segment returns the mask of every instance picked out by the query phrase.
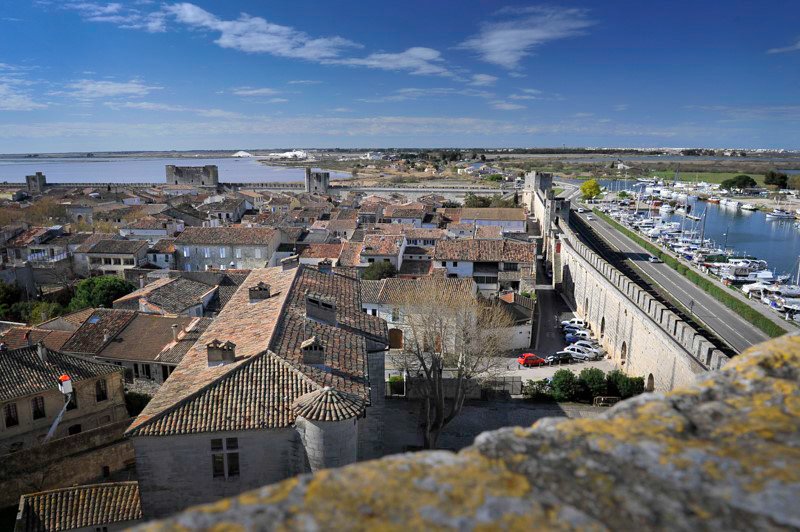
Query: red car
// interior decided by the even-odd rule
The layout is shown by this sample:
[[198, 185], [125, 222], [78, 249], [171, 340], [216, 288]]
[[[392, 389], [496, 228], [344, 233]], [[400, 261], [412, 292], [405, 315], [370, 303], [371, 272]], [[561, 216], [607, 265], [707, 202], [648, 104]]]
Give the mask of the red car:
[[546, 364], [545, 360], [537, 355], [530, 353], [525, 353], [520, 355], [517, 360], [520, 365], [528, 367], [537, 366]]

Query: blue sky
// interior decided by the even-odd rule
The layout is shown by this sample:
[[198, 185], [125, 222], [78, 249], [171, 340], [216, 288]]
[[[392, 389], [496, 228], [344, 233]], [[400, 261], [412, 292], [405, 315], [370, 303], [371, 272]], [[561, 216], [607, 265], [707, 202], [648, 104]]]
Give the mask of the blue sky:
[[0, 0], [0, 152], [323, 147], [666, 146], [800, 148], [800, 3], [793, 1], [637, 1], [609, 0], [566, 4], [483, 1], [228, 1], [181, 3], [136, 0], [113, 2]]

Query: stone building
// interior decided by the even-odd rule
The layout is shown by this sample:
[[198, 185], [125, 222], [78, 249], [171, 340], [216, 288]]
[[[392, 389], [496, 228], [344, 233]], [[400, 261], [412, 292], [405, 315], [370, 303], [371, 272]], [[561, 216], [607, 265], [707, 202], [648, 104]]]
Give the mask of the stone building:
[[26, 181], [27, 189], [30, 194], [41, 194], [46, 186], [46, 176], [41, 172], [37, 172], [33, 175], [26, 175]]
[[389, 342], [385, 321], [361, 311], [359, 280], [336, 273], [326, 273], [309, 266], [254, 269], [217, 318], [209, 326], [127, 431], [135, 447], [144, 516], [161, 516], [197, 503], [210, 501], [301, 473], [377, 457], [382, 454], [384, 383], [384, 354]]
[[280, 244], [280, 234], [277, 230], [269, 228], [223, 227], [189, 227], [175, 239], [178, 269], [186, 271], [202, 271], [208, 269], [239, 269], [262, 268], [269, 264], [274, 252]]
[[149, 246], [147, 240], [115, 240], [107, 239], [96, 242], [85, 254], [90, 274], [113, 275], [124, 276], [124, 270], [136, 268], [147, 264], [147, 253]]
[[305, 172], [305, 191], [308, 193], [324, 195], [328, 194], [330, 176], [330, 172], [312, 172], [310, 167], [306, 167]]
[[198, 187], [208, 187], [215, 188], [219, 185], [218, 168], [216, 165], [208, 165], [200, 167], [170, 165], [166, 165], [166, 184], [171, 185], [188, 185]]
[[0, 427], [0, 455], [40, 444], [64, 404], [65, 398], [58, 386], [60, 376], [66, 374], [71, 378], [74, 391], [70, 403], [53, 437], [59, 438], [127, 419], [123, 388], [123, 370], [118, 367], [48, 349], [43, 343], [17, 349], [9, 349], [3, 346], [0, 356], [0, 412], [2, 416]]

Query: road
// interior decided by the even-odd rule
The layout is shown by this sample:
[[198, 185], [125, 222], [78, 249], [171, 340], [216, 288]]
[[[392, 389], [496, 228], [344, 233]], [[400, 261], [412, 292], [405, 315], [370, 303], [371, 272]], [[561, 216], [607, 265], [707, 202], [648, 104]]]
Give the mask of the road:
[[648, 262], [649, 253], [631, 239], [621, 233], [609, 224], [596, 216], [592, 216], [593, 220], [588, 222], [586, 218], [590, 213], [580, 214], [573, 211], [572, 215], [581, 217], [607, 242], [631, 259], [635, 266], [647, 276], [661, 286], [663, 290], [689, 310], [699, 320], [737, 351], [740, 352], [753, 345], [768, 340], [768, 336], [666, 264]]

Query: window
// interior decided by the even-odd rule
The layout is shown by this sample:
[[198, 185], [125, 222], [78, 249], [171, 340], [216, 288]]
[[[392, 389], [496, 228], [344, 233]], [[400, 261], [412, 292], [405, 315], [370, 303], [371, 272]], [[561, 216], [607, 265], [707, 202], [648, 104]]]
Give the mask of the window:
[[442, 267], [446, 267], [447, 263], [446, 265], [446, 261], [441, 261], [441, 265]]
[[133, 366], [134, 376], [135, 378], [139, 378], [140, 374], [139, 373], [139, 367], [138, 363], [134, 363]]
[[399, 309], [397, 308], [393, 308], [392, 311], [392, 321], [394, 321], [395, 322], [399, 320]]
[[37, 396], [32, 399], [32, 405], [33, 419], [40, 419], [45, 417], [45, 407], [44, 398], [41, 396]]
[[374, 263], [374, 258], [368, 258], [367, 262], [370, 263]]
[[123, 264], [128, 265], [134, 265], [134, 260], [132, 259], [126, 258], [124, 259], [123, 260]]
[[150, 364], [142, 364], [142, 367], [144, 372], [145, 378], [150, 379], [152, 378]]
[[372, 316], [377, 316], [377, 309], [372, 309], [371, 312]]
[[238, 438], [216, 438], [211, 440], [212, 466], [212, 474], [213, 478], [226, 478], [228, 479], [239, 476], [240, 472], [238, 446]]
[[108, 399], [107, 388], [107, 384], [105, 380], [98, 380], [95, 385], [96, 391], [96, 398], [97, 402], [104, 401]]
[[237, 258], [241, 258], [242, 254], [241, 252], [241, 248], [235, 248], [235, 257]]
[[74, 435], [79, 434], [82, 430], [82, 428], [80, 424], [76, 424], [71, 426], [68, 428], [68, 434], [70, 435]]
[[458, 262], [454, 261], [452, 263], [452, 267], [456, 267], [458, 266]]
[[183, 248], [183, 256], [186, 257], [190, 257], [190, 247], [186, 246], [184, 247]]
[[19, 423], [17, 408], [15, 403], [10, 403], [4, 406], [5, 421], [5, 425], [7, 428], [10, 427], [17, 426]]
[[219, 250], [219, 254], [220, 258], [225, 258], [226, 256], [226, 248], [222, 247]]
[[254, 253], [256, 259], [258, 259], [262, 258], [262, 252], [261, 248], [255, 248]]
[[205, 247], [203, 251], [204, 253], [204, 257], [206, 258], [210, 258], [210, 248], [206, 247]]

